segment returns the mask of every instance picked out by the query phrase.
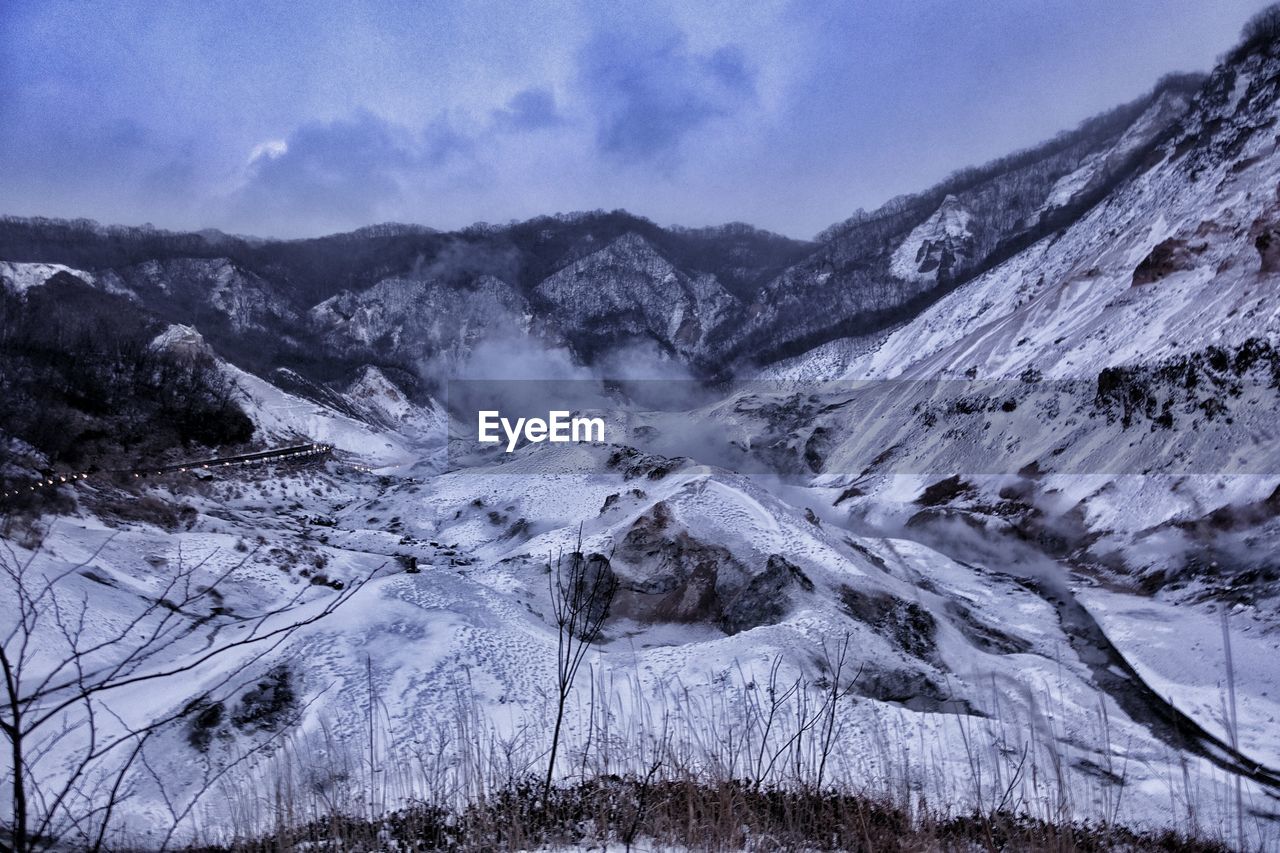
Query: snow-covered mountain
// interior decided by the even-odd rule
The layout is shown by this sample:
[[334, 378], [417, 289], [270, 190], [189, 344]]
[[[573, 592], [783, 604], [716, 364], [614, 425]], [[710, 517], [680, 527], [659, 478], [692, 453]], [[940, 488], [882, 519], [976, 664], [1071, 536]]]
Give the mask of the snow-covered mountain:
[[357, 348], [364, 352], [395, 356], [410, 364], [430, 358], [458, 359], [489, 330], [507, 326], [517, 333], [527, 329], [531, 320], [526, 300], [508, 283], [486, 274], [462, 286], [435, 279], [388, 278], [359, 293], [345, 291], [316, 305], [307, 315], [312, 328], [339, 351]]
[[739, 301], [720, 284], [714, 275], [705, 273], [691, 277], [662, 256], [653, 245], [637, 234], [628, 233], [596, 252], [570, 264], [541, 282], [534, 291], [539, 301], [548, 306], [558, 325], [569, 330], [583, 351], [590, 354], [621, 346], [634, 341], [652, 341], [687, 359], [705, 353], [709, 334], [727, 320]]
[[[1279, 384], [1280, 295], [1273, 251], [1280, 167], [1274, 134], [1280, 91], [1280, 59], [1271, 48], [1244, 53], [1216, 70], [1136, 170], [1075, 221], [1049, 234], [886, 332], [826, 344], [766, 369], [764, 383], [715, 406], [711, 414], [757, 458], [788, 460], [791, 471], [817, 471], [810, 483], [827, 486], [840, 522], [866, 531], [892, 531], [964, 562], [995, 567], [1019, 563], [1018, 550], [1028, 543], [1044, 562], [1032, 574], [1038, 583], [1068, 567], [1069, 595], [1095, 617], [1111, 644], [1142, 677], [1203, 726], [1223, 731], [1222, 701], [1212, 698], [1227, 678], [1223, 642], [1207, 638], [1226, 626], [1274, 651], [1280, 586], [1280, 449], [1273, 439]], [[1249, 678], [1258, 726], [1274, 721], [1274, 677], [1259, 668]], [[967, 232], [960, 214], [935, 218], [921, 247]], [[1059, 182], [1059, 190], [1078, 186], [1092, 165]], [[1206, 651], [1215, 648], [1220, 666], [1207, 672]]]
[[[1071, 222], [1141, 167], [1149, 151], [1177, 126], [1201, 77], [1170, 77], [1146, 97], [1081, 125], [1045, 144], [957, 174], [923, 193], [894, 199], [872, 213], [863, 212], [821, 234], [818, 250], [760, 289], [726, 348], [740, 358], [774, 360], [849, 334], [873, 333], [910, 317], [948, 291]], [[1092, 178], [1079, 177], [1086, 168]]]
[[181, 234], [46, 220], [0, 219], [0, 256], [14, 262], [54, 263], [88, 271], [104, 286], [128, 292], [167, 321], [197, 325], [235, 361], [243, 351], [260, 352], [263, 329], [273, 333], [276, 360], [315, 360], [317, 344], [339, 362], [372, 349], [410, 370], [424, 358], [449, 358], [470, 347], [489, 310], [589, 361], [608, 360], [610, 350], [638, 344], [655, 347], [700, 372], [722, 374], [733, 364], [765, 362], [846, 335], [890, 326], [1044, 234], [1071, 222], [1142, 164], [1153, 146], [1176, 126], [1201, 78], [1173, 76], [1142, 99], [1087, 122], [1043, 145], [959, 174], [918, 195], [900, 198], [829, 229], [815, 242], [796, 241], [737, 225], [714, 229], [665, 229], [623, 212], [546, 217], [510, 226], [478, 226], [451, 234], [401, 226], [372, 228], [315, 240], [280, 242], [249, 240], [216, 233]]
[[1209, 80], [1175, 134], [1152, 152], [1146, 168], [1069, 226], [1045, 238], [931, 306], [846, 367], [840, 375], [847, 378], [961, 375], [971, 370], [984, 377], [1014, 377], [1031, 367], [1047, 377], [1092, 376], [1108, 365], [1158, 361], [1214, 345], [1235, 349], [1252, 336], [1274, 340], [1277, 323], [1271, 236], [1280, 216], [1275, 188], [1280, 175], [1272, 138], [1265, 133], [1277, 114], [1275, 69], [1268, 57], [1255, 56], [1239, 65], [1219, 69]]
[[[566, 756], [596, 741], [646, 743], [661, 729], [691, 766], [720, 759], [766, 695], [802, 704], [811, 694], [778, 686], [839, 684], [837, 777], [856, 788], [895, 778], [909, 799], [972, 808], [1016, 802], [1050, 817], [1231, 833], [1248, 810], [1247, 844], [1266, 847], [1280, 837], [1277, 650], [1280, 646], [1280, 463], [1273, 418], [1280, 405], [1280, 44], [1239, 51], [1206, 78], [1171, 78], [1146, 97], [1052, 140], [835, 226], [809, 244], [737, 226], [697, 231], [667, 230], [627, 214], [586, 214], [448, 234], [395, 226], [288, 244], [21, 220], [0, 222], [2, 306], [16, 318], [46, 286], [83, 299], [89, 314], [146, 313], [149, 347], [212, 362], [263, 446], [308, 441], [333, 445], [333, 458], [311, 467], [250, 469], [212, 478], [173, 473], [140, 485], [93, 478], [65, 488], [57, 525], [13, 547], [70, 596], [100, 595], [89, 630], [105, 633], [165, 588], [165, 567], [198, 561], [197, 580], [234, 576], [233, 592], [186, 617], [193, 644], [240, 629], [254, 607], [317, 607], [353, 589], [343, 606], [259, 658], [202, 664], [182, 680], [118, 692], [119, 720], [174, 717], [146, 746], [128, 814], [135, 830], [212, 821], [245, 804], [202, 801], [198, 813], [181, 811], [215, 779], [290, 781], [327, 796], [351, 782], [350, 766], [463, 768], [490, 761], [526, 770], [541, 760], [560, 643], [548, 581], [556, 555], [575, 553], [618, 584], [614, 607], [569, 705]], [[698, 389], [698, 405], [626, 406], [617, 382], [597, 389], [620, 426], [604, 443], [528, 444], [507, 455], [476, 445], [442, 393], [452, 370], [492, 342], [515, 359], [554, 361], [584, 385], [641, 342], [686, 374], [736, 375], [739, 384]], [[52, 480], [59, 456], [33, 450], [11, 465]], [[142, 498], [182, 508], [177, 525], [130, 512]], [[832, 672], [833, 644], [851, 648], [857, 674]], [[387, 809], [423, 795], [405, 773]], [[623, 752], [607, 772], [628, 771], [644, 754]], [[156, 784], [167, 771], [184, 779], [175, 792]], [[761, 780], [784, 780], [788, 769], [770, 763]]]

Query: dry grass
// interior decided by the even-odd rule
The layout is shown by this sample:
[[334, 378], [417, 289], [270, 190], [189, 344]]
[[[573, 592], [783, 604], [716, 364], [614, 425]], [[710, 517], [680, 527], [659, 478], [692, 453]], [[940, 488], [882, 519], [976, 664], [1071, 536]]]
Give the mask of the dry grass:
[[1026, 851], [1225, 851], [1220, 844], [1183, 838], [1173, 833], [1137, 833], [1126, 828], [1053, 823], [1008, 813], [939, 818], [923, 806], [910, 813], [890, 802], [858, 794], [752, 786], [741, 782], [653, 781], [633, 776], [604, 778], [554, 788], [545, 800], [541, 780], [531, 777], [457, 811], [422, 805], [404, 809], [374, 821], [336, 815], [225, 846], [194, 848], [207, 853], [278, 853], [284, 851], [522, 850], [571, 847], [670, 848], [697, 850]]
[[[1030, 745], [991, 739], [983, 721], [957, 721], [970, 764], [960, 792], [938, 781], [920, 785], [921, 774], [946, 775], [940, 764], [912, 768], [892, 721], [886, 720], [869, 754], [851, 755], [842, 704], [859, 700], [847, 689], [857, 675], [843, 647], [828, 650], [826, 676], [814, 681], [785, 679], [775, 664], [762, 681], [745, 673], [708, 699], [677, 692], [672, 703], [658, 703], [634, 680], [594, 674], [575, 715], [580, 723], [556, 760], [556, 786], [545, 790], [549, 732], [533, 723], [499, 735], [461, 684], [452, 718], [404, 752], [414, 733], [396, 730], [375, 695], [359, 738], [326, 726], [318, 737], [292, 739], [256, 777], [229, 785], [218, 799], [232, 804], [232, 818], [210, 819], [200, 852], [356, 851], [600, 849], [955, 851], [1266, 850], [1269, 829], [1251, 826], [1244, 844], [1214, 836], [1193, 815], [1170, 815], [1168, 830], [1138, 831], [1110, 817], [1085, 823], [1073, 816], [1072, 796], [1093, 796], [1080, 780], [1065, 782], [1055, 737]], [[1026, 731], [1019, 720], [988, 721], [996, 731]], [[1124, 786], [1122, 767], [1110, 770], [1120, 785], [1097, 782], [1117, 798]], [[387, 747], [400, 746], [400, 760], [387, 760]], [[1097, 736], [1106, 743], [1105, 714]]]

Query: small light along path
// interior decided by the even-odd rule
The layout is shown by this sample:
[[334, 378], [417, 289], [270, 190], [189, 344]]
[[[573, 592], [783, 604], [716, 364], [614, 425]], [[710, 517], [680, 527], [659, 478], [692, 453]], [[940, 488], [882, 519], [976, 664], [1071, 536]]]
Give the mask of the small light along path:
[[333, 450], [333, 445], [321, 443], [309, 443], [246, 454], [202, 459], [169, 465], [121, 470], [67, 473], [52, 475], [29, 484], [4, 491], [0, 497], [10, 498], [65, 484], [73, 484], [90, 478], [124, 474], [139, 479], [171, 473], [192, 473], [200, 471], [213, 471], [219, 468], [247, 465], [305, 457], [329, 456]]

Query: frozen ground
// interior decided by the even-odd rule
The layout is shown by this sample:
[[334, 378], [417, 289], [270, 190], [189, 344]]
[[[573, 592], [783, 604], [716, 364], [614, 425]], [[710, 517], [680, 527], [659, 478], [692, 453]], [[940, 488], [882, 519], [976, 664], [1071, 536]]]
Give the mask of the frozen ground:
[[[1099, 685], [1051, 597], [999, 562], [961, 561], [897, 533], [840, 527], [838, 512], [807, 519], [805, 505], [830, 506], [830, 489], [778, 484], [691, 462], [657, 478], [608, 472], [609, 447], [533, 447], [498, 468], [434, 473], [434, 464], [400, 466], [392, 476], [361, 472], [353, 464], [387, 462], [375, 440], [368, 455], [350, 454], [322, 469], [257, 469], [227, 480], [170, 479], [157, 494], [197, 510], [190, 529], [171, 531], [84, 514], [53, 523], [36, 563], [46, 572], [81, 565], [64, 592], [91, 600], [90, 623], [116, 624], [178, 564], [204, 560], [208, 573], [245, 561], [222, 586], [226, 613], [246, 613], [302, 594], [311, 607], [338, 593], [311, 578], [351, 584], [372, 577], [340, 610], [228, 680], [244, 659], [232, 658], [186, 677], [111, 697], [111, 709], [129, 721], [178, 710], [204, 695], [221, 695], [229, 707], [273, 666], [287, 665], [301, 698], [283, 736], [307, 747], [312, 781], [335, 773], [335, 755], [362, 755], [375, 717], [378, 760], [403, 769], [464, 748], [458, 720], [468, 718], [468, 738], [504, 743], [530, 767], [544, 759], [557, 638], [549, 614], [546, 562], [583, 538], [583, 551], [612, 554], [625, 581], [671, 581], [626, 543], [661, 515], [663, 536], [715, 552], [718, 606], [665, 619], [640, 604], [620, 612], [590, 655], [571, 703], [566, 742], [582, 747], [606, 715], [623, 740], [652, 738], [661, 718], [687, 754], [729, 755], [728, 737], [765, 690], [774, 665], [776, 684], [822, 679], [821, 652], [848, 636], [857, 678], [839, 713], [839, 737], [829, 777], [871, 790], [909, 791], [957, 811], [1010, 799], [1038, 816], [1116, 819], [1144, 826], [1176, 825], [1229, 834], [1233, 777], [1202, 755], [1178, 749]], [[1222, 636], [1218, 610], [1068, 580], [1063, 578], [1151, 687], [1224, 739]], [[262, 778], [278, 771], [278, 745], [251, 752], [268, 734], [223, 726], [205, 752], [193, 748], [185, 721], [170, 726], [147, 747], [151, 768], [163, 778], [180, 778], [178, 802], [225, 772]], [[1265, 618], [1232, 616], [1239, 748], [1264, 763], [1275, 763], [1276, 626]], [[806, 580], [770, 588], [779, 603], [741, 600], [773, 555], [782, 555]], [[136, 828], [171, 820], [153, 785], [140, 778], [129, 811]], [[1252, 832], [1269, 833], [1272, 795], [1251, 783], [1244, 788]], [[227, 800], [206, 795], [192, 813], [207, 825], [226, 818]], [[413, 796], [414, 774], [406, 771], [385, 805]], [[622, 746], [609, 769], [623, 770], [639, 756]], [[719, 614], [735, 608], [741, 617], [732, 629]], [[415, 558], [419, 572], [405, 573], [406, 557]], [[566, 761], [561, 776], [583, 772]]]

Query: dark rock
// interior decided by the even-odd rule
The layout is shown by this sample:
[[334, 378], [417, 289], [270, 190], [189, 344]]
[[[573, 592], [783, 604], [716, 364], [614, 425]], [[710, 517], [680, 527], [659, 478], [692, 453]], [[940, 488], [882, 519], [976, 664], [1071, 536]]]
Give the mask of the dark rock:
[[625, 481], [644, 476], [651, 480], [660, 480], [683, 465], [688, 460], [682, 457], [671, 458], [645, 453], [631, 447], [620, 447], [612, 453], [606, 463], [609, 468], [620, 471]]
[[1156, 245], [1135, 269], [1132, 278], [1132, 286], [1139, 286], [1153, 283], [1175, 272], [1191, 269], [1195, 267], [1195, 252], [1183, 240], [1169, 238]]
[[841, 591], [841, 602], [849, 615], [873, 628], [879, 634], [892, 642], [909, 655], [922, 659], [935, 659], [937, 651], [936, 636], [937, 625], [933, 616], [918, 603], [905, 601], [885, 592], [860, 592], [850, 587], [844, 587]]
[[843, 502], [851, 498], [864, 496], [866, 492], [855, 486], [849, 486], [842, 491], [835, 501], [833, 505], [838, 506]]
[[965, 700], [953, 698], [947, 691], [925, 672], [911, 669], [875, 669], [862, 672], [855, 684], [862, 695], [879, 701], [896, 703], [918, 712], [970, 714], [975, 713]]
[[1254, 237], [1254, 245], [1259, 254], [1261, 266], [1260, 271], [1264, 273], [1272, 273], [1280, 271], [1280, 227], [1273, 223], [1256, 222], [1250, 232]]
[[745, 587], [736, 594], [724, 605], [720, 625], [726, 633], [733, 634], [765, 624], [775, 624], [783, 619], [793, 606], [793, 593], [797, 588], [810, 593], [816, 587], [800, 568], [780, 555], [775, 554], [769, 557], [764, 571], [752, 577]]
[[954, 625], [970, 642], [983, 651], [998, 654], [1014, 654], [1027, 652], [1032, 646], [1026, 640], [1011, 635], [991, 626], [977, 618], [970, 609], [958, 602], [951, 601], [946, 604], [946, 613]]
[[231, 724], [239, 729], [253, 732], [257, 731], [276, 732], [292, 720], [298, 709], [299, 704], [290, 670], [283, 665], [273, 669], [252, 688], [243, 694], [230, 718]]
[[959, 498], [972, 495], [975, 490], [973, 485], [961, 479], [958, 474], [949, 478], [934, 483], [927, 487], [916, 499], [915, 503], [925, 506], [937, 506], [950, 503]]
[[186, 737], [189, 744], [199, 752], [206, 752], [211, 744], [213, 739], [223, 727], [225, 715], [224, 703], [211, 701], [205, 697], [190, 704], [185, 712], [189, 717], [186, 728]]

